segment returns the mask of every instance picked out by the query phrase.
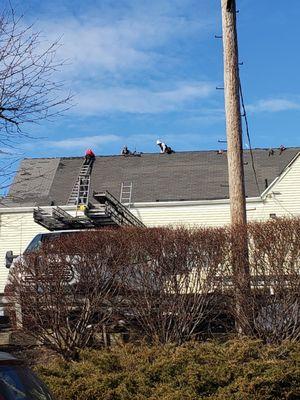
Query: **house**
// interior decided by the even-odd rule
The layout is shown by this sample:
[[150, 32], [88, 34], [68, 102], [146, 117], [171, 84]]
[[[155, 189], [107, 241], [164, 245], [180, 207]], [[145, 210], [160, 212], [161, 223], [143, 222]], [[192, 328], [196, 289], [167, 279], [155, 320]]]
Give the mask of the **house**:
[[[90, 176], [89, 201], [93, 203], [92, 192], [108, 192], [127, 206], [132, 214], [147, 226], [185, 225], [190, 226], [221, 226], [230, 222], [227, 163], [226, 152], [220, 154], [216, 151], [194, 151], [169, 154], [142, 154], [138, 156], [102, 156], [96, 157]], [[27, 159], [23, 160], [11, 186], [9, 193], [0, 206], [0, 257], [1, 261], [0, 276], [0, 294], [3, 290], [7, 276], [7, 270], [4, 266], [5, 251], [12, 250], [16, 254], [20, 254], [34, 235], [47, 230], [33, 221], [33, 210], [38, 206], [49, 212], [56, 207], [74, 216], [79, 213], [78, 207], [70, 202], [71, 194], [74, 190], [83, 161], [82, 157], [58, 158]], [[289, 148], [281, 152], [276, 149], [272, 155], [265, 149], [254, 149], [253, 154], [257, 183], [255, 178], [250, 151], [244, 151], [244, 162], [248, 220], [263, 220], [278, 216], [300, 216], [300, 148]], [[127, 191], [121, 192], [123, 182]]]

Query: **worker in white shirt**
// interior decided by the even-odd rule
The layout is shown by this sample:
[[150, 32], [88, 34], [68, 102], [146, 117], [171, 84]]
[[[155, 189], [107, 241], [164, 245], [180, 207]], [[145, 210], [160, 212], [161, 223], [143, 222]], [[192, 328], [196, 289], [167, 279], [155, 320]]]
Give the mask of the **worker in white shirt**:
[[159, 138], [156, 142], [158, 146], [159, 146], [161, 151], [160, 151], [161, 153], [165, 153], [166, 148], [166, 144], [164, 143], [163, 143]]
[[159, 152], [162, 154], [170, 154], [175, 152], [172, 149], [159, 139], [156, 142], [157, 145], [159, 146], [161, 151]]
[[126, 145], [122, 148], [121, 153], [121, 155], [131, 155], [132, 153], [128, 148]]

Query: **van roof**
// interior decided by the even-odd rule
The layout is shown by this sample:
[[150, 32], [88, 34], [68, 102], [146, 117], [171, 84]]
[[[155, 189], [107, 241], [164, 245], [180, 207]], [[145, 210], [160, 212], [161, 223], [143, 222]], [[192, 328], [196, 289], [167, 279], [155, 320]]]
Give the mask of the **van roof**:
[[45, 232], [40, 233], [40, 234], [45, 235], [57, 234], [62, 233], [72, 233], [87, 232], [93, 230], [91, 229], [76, 229], [78, 230], [72, 229], [74, 230], [61, 230]]
[[14, 356], [8, 353], [4, 352], [0, 352], [0, 361], [8, 361], [17, 360]]

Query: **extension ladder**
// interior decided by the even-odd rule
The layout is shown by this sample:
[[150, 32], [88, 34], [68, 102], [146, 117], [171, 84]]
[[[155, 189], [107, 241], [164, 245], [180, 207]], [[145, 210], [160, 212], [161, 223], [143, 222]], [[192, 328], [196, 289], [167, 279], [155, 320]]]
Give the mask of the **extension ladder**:
[[78, 177], [69, 197], [67, 205], [87, 206], [88, 205], [90, 185], [90, 177], [92, 166], [94, 160], [89, 160], [89, 162], [84, 161], [81, 167]]
[[132, 198], [132, 192], [133, 186], [132, 182], [122, 182], [121, 186], [120, 199], [120, 203], [123, 204], [125, 203], [129, 205], [129, 209], [131, 204]]

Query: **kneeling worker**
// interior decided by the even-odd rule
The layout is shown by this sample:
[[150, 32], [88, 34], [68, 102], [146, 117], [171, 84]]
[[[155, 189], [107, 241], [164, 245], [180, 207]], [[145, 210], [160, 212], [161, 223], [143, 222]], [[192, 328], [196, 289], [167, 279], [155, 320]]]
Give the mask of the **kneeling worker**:
[[169, 154], [174, 153], [174, 150], [170, 149], [172, 148], [168, 146], [163, 142], [159, 139], [156, 142], [156, 143], [160, 148], [161, 151], [159, 152], [162, 154]]
[[121, 155], [131, 155], [132, 153], [128, 148], [126, 145], [122, 148], [121, 153]]

